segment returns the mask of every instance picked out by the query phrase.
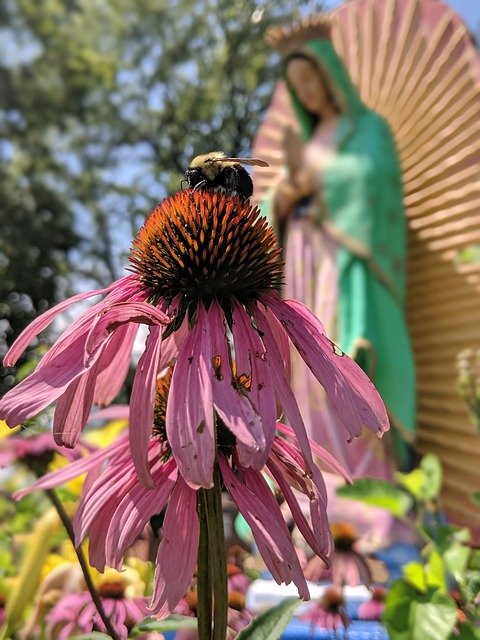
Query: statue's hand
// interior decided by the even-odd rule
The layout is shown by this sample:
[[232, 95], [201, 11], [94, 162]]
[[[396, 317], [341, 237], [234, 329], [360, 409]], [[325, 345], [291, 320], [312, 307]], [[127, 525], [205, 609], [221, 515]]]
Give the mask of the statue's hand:
[[284, 131], [282, 143], [285, 152], [288, 169], [291, 176], [294, 176], [301, 168], [303, 164], [303, 144], [297, 131], [291, 127], [287, 127]]

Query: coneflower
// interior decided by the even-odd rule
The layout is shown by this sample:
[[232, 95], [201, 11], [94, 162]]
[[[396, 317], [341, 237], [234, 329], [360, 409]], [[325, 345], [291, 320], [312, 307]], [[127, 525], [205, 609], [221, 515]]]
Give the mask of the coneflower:
[[380, 436], [388, 427], [388, 418], [381, 398], [366, 374], [325, 336], [322, 324], [304, 305], [292, 300], [283, 301], [278, 293], [282, 266], [276, 238], [258, 210], [244, 200], [228, 194], [186, 190], [166, 199], [154, 209], [134, 240], [130, 260], [135, 273], [119, 280], [106, 289], [76, 296], [52, 309], [32, 323], [17, 340], [5, 357], [5, 365], [12, 365], [33, 338], [66, 306], [91, 295], [106, 294], [105, 299], [83, 314], [67, 329], [43, 358], [34, 373], [5, 395], [0, 404], [0, 414], [11, 427], [28, 419], [56, 400], [54, 435], [58, 443], [73, 447], [94, 403], [109, 404], [121, 388], [128, 369], [134, 337], [140, 323], [151, 326], [145, 348], [137, 366], [130, 402], [130, 441], [136, 470], [144, 484], [153, 484], [146, 456], [154, 417], [155, 386], [158, 372], [174, 360], [175, 364], [166, 414], [166, 432], [172, 452], [189, 487], [212, 487], [216, 445], [214, 418], [217, 414], [234, 439], [241, 464], [258, 470], [264, 466], [274, 439], [277, 403], [281, 406], [297, 436], [309, 471], [312, 461], [304, 425], [289, 383], [289, 338], [323, 386], [346, 431], [346, 438], [358, 437], [364, 424]]

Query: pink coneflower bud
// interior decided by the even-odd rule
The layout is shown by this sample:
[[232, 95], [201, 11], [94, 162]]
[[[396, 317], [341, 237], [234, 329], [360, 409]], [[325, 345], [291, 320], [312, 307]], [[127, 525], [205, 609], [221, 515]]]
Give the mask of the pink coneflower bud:
[[325, 589], [317, 604], [308, 610], [301, 618], [303, 621], [310, 621], [313, 629], [317, 627], [336, 630], [343, 627], [347, 627], [351, 622], [345, 611], [345, 600], [340, 588], [332, 586]]
[[386, 588], [381, 586], [377, 586], [373, 588], [371, 600], [361, 603], [358, 609], [358, 617], [362, 620], [380, 620], [385, 607], [385, 600], [387, 592]]

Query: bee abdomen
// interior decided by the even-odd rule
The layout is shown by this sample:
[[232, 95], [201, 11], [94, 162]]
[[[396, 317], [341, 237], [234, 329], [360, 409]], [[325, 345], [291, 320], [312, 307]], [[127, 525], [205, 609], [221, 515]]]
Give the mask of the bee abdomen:
[[244, 198], [247, 199], [251, 197], [253, 193], [253, 182], [248, 172], [240, 165], [232, 165], [224, 168], [217, 179], [217, 183], [228, 190], [235, 191]]

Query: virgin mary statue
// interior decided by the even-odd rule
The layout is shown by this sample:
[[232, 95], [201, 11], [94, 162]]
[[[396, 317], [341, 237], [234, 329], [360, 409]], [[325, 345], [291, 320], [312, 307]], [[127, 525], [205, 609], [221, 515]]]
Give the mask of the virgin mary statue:
[[354, 477], [366, 476], [390, 479], [394, 468], [408, 465], [408, 445], [413, 439], [415, 420], [415, 372], [410, 342], [404, 314], [406, 235], [401, 173], [397, 151], [389, 126], [381, 116], [363, 104], [329, 38], [329, 21], [323, 17], [294, 29], [281, 29], [271, 33], [270, 42], [283, 53], [283, 73], [294, 117], [283, 133], [281, 143], [286, 161], [283, 172], [262, 203], [263, 210], [277, 228], [285, 244], [285, 297], [300, 300], [313, 310], [340, 349], [352, 356], [371, 377], [388, 407], [393, 434], [383, 442], [366, 434], [351, 442], [312, 374], [292, 351], [292, 385], [310, 436], [334, 454]]

